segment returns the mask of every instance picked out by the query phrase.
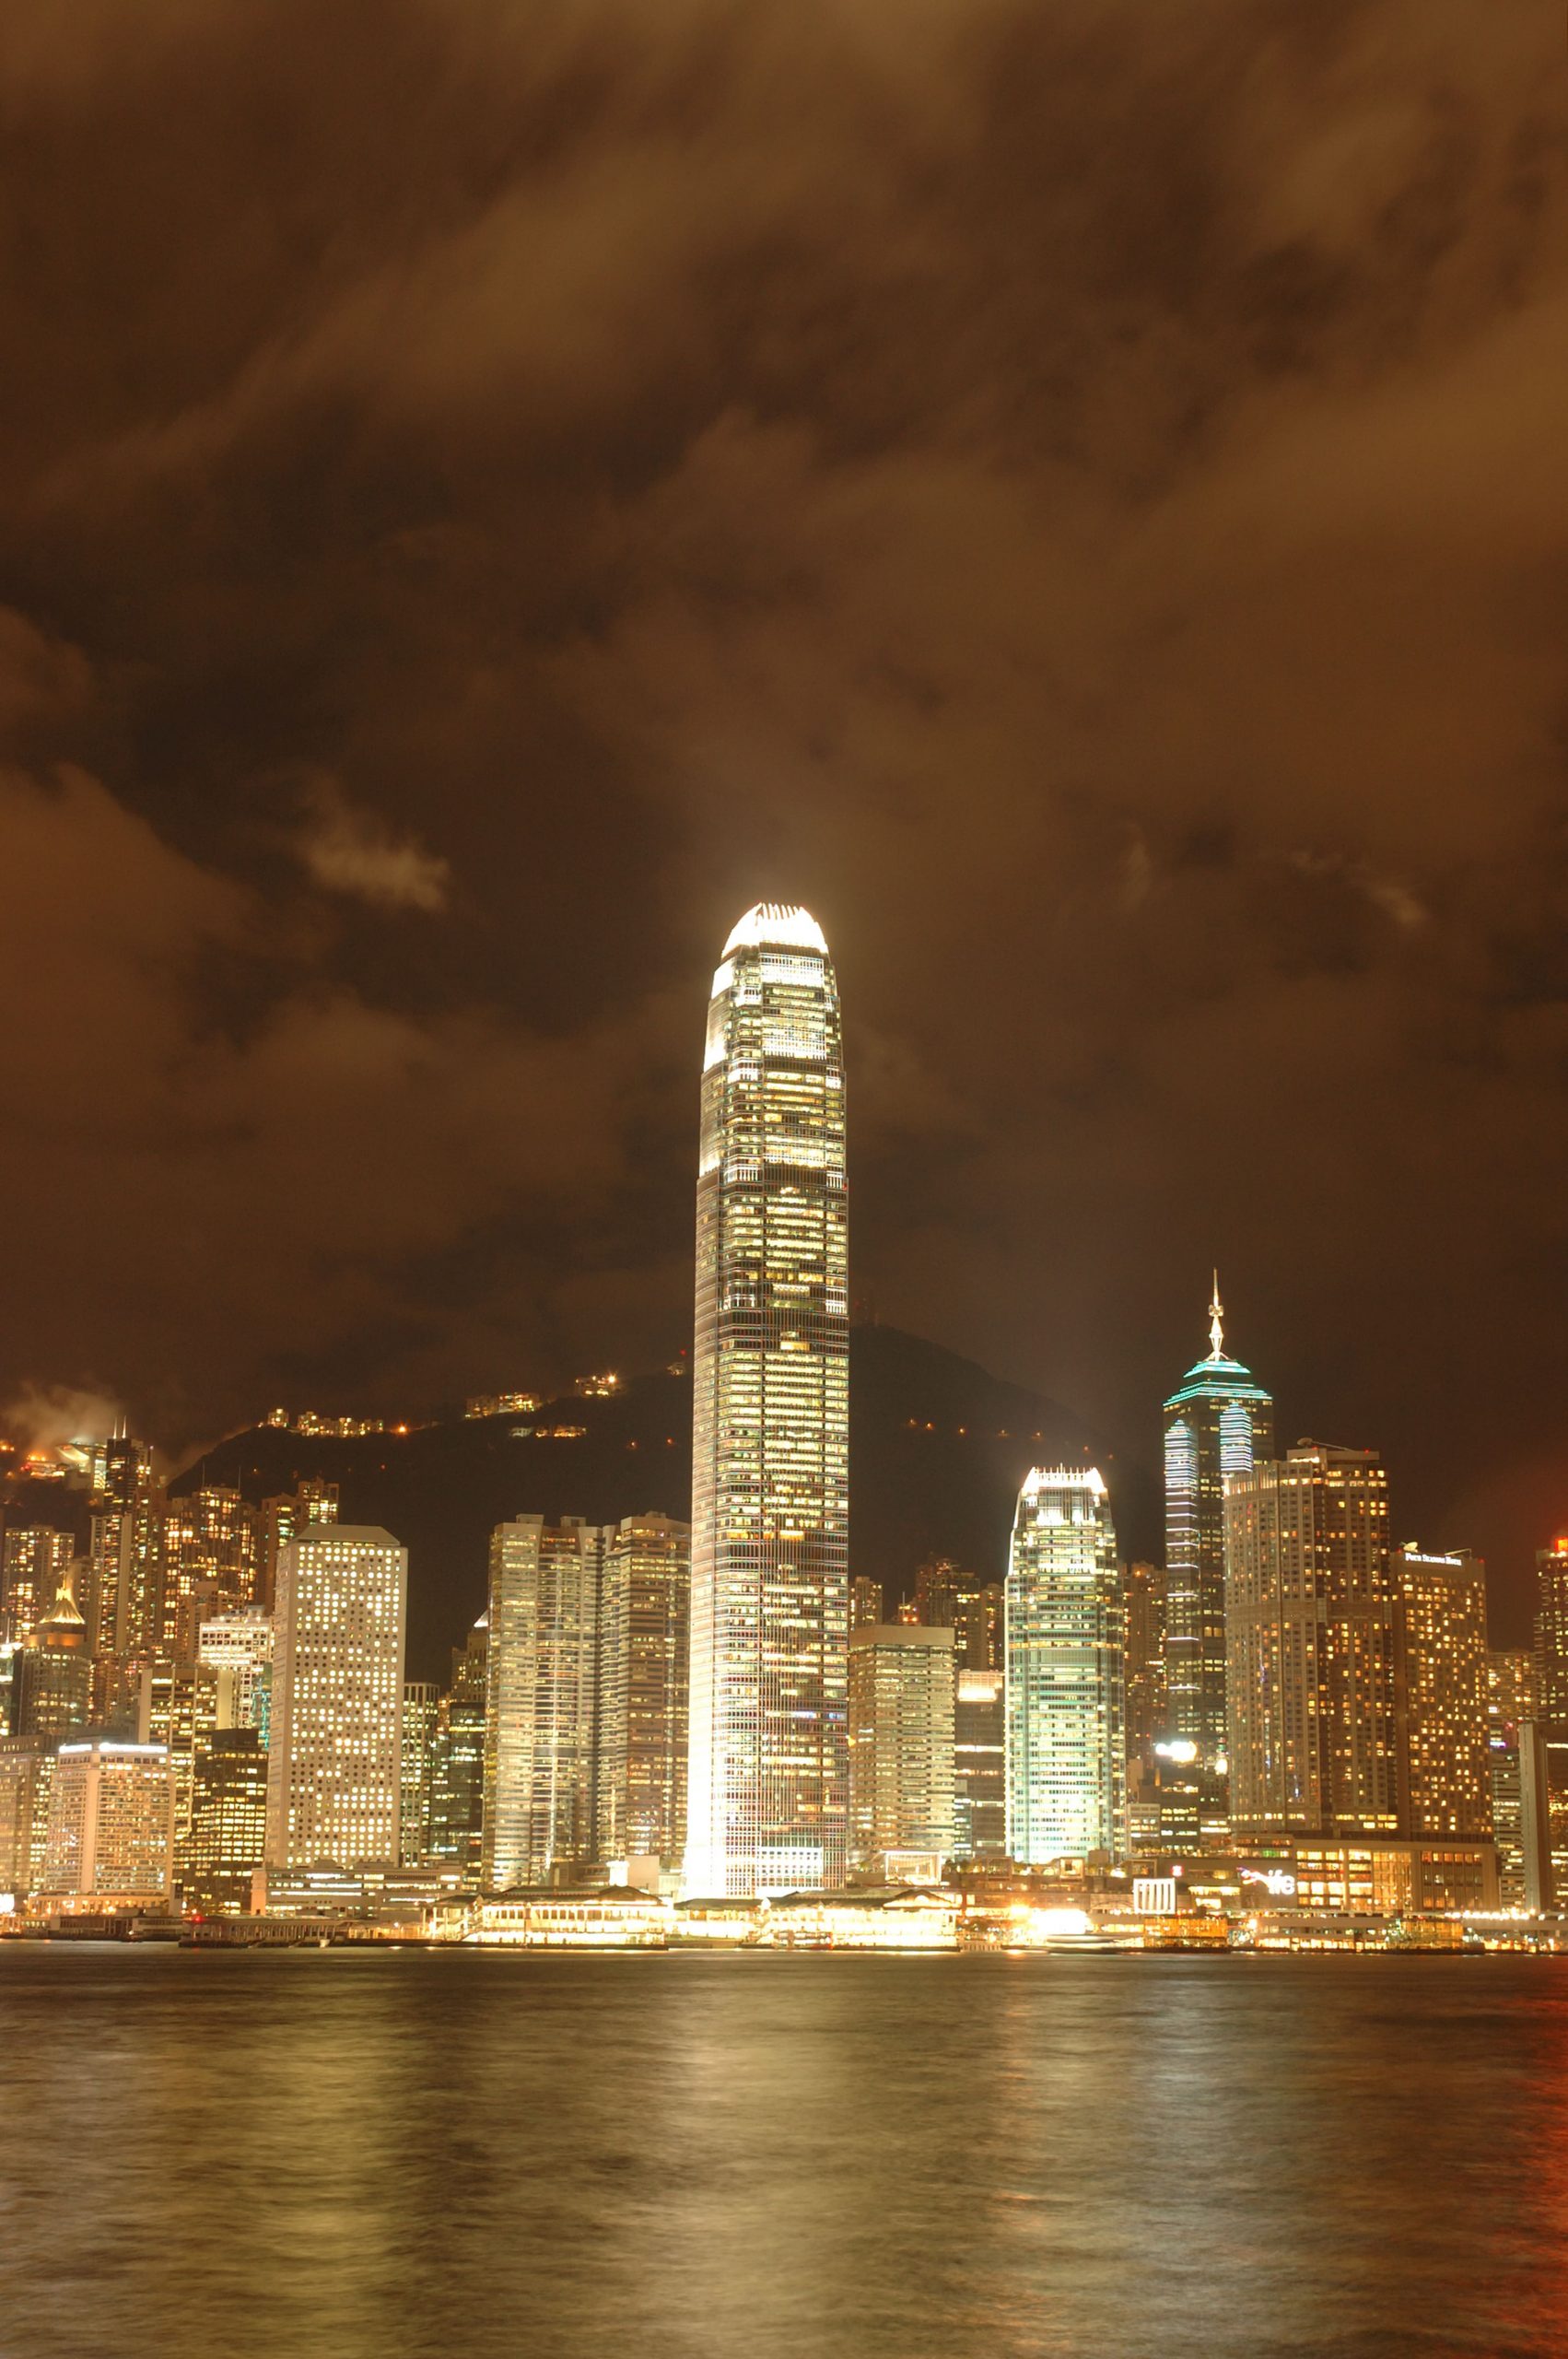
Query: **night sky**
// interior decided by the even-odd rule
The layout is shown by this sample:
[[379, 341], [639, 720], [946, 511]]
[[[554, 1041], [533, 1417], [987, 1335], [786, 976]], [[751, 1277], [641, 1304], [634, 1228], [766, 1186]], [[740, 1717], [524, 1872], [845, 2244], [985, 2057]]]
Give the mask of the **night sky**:
[[758, 897], [804, 901], [827, 929], [847, 1009], [854, 1290], [861, 1307], [1060, 1399], [1153, 1462], [1161, 1399], [1200, 1350], [1216, 1259], [1235, 1349], [1277, 1393], [1281, 1432], [1383, 1448], [1397, 1535], [1489, 1555], [1503, 1638], [1522, 1634], [1532, 1549], [1568, 1517], [1568, 88], [1561, 9], [1461, 0], [88, 0], [16, 10], [0, 41], [6, 434], [0, 444], [3, 1392], [90, 1391], [172, 1447], [207, 1440], [274, 1402], [420, 1415], [471, 1391], [662, 1364], [689, 1338], [697, 1068], [709, 974], [732, 919]]

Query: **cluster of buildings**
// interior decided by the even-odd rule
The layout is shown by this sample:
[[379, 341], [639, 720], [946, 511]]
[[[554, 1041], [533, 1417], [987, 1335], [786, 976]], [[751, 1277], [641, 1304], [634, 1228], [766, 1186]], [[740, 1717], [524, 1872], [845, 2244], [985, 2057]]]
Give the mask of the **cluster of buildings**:
[[[494, 1942], [726, 1941], [950, 1947], [962, 1938], [1100, 1940], [1135, 1920], [1194, 1941], [1244, 1923], [1251, 1939], [1330, 1942], [1344, 1925], [1546, 1919], [1568, 1864], [1568, 1540], [1542, 1552], [1536, 1649], [1489, 1649], [1484, 1567], [1475, 1556], [1391, 1543], [1386, 1473], [1375, 1450], [1274, 1441], [1270, 1395], [1225, 1349], [1216, 1284], [1209, 1346], [1164, 1404], [1165, 1560], [1123, 1562], [1106, 1482], [1087, 1465], [1032, 1470], [992, 1566], [935, 1558], [911, 1568], [849, 1567], [847, 1127], [837, 984], [821, 930], [805, 910], [762, 903], [735, 926], [713, 980], [704, 1057], [697, 1188], [692, 1520], [515, 1516], [491, 1536], [486, 1607], [439, 1685], [405, 1677], [407, 1553], [388, 1532], [342, 1522], [329, 1485], [253, 1503], [229, 1489], [168, 1495], [146, 1446], [122, 1435], [91, 1449], [86, 1539], [13, 1506], [0, 1554], [0, 1907], [17, 1926], [167, 1911], [214, 1938], [269, 1938], [322, 1923]], [[470, 1415], [532, 1414], [534, 1394], [476, 1396]]]

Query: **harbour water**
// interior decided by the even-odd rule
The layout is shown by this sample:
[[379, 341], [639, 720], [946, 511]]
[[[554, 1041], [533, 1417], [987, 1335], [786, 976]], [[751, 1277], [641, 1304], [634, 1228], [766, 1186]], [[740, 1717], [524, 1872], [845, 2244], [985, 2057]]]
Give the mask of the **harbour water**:
[[439, 1952], [214, 1953], [0, 1942], [0, 2353], [16, 2359], [1254, 2359], [1254, 2354], [1557, 2353], [1568, 2351], [1568, 1958], [456, 1954]]

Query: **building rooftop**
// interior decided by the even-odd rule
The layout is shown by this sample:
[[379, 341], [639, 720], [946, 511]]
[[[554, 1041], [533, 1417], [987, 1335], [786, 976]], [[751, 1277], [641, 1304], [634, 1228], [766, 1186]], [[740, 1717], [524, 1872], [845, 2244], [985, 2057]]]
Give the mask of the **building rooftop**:
[[811, 950], [826, 956], [827, 945], [821, 928], [809, 911], [798, 906], [764, 901], [755, 905], [738, 921], [725, 943], [722, 956], [728, 957], [734, 950], [765, 945]]

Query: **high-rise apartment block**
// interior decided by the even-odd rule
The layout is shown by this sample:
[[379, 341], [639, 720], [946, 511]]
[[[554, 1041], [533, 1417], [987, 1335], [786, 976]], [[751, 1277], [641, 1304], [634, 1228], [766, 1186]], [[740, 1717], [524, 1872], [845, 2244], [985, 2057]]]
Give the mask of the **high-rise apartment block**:
[[401, 1741], [407, 1574], [407, 1551], [380, 1527], [308, 1523], [281, 1551], [277, 1566], [270, 1726], [267, 1863], [274, 1868], [398, 1860]]
[[1550, 1846], [1555, 1890], [1568, 1895], [1568, 1535], [1561, 1535], [1537, 1555], [1538, 1598], [1535, 1623], [1535, 1646], [1540, 1726], [1546, 1751], [1550, 1792]]
[[1229, 1478], [1226, 1486], [1230, 1809], [1233, 1825], [1242, 1834], [1396, 1834], [1401, 1819], [1400, 1753], [1396, 1685], [1395, 1589], [1389, 1563], [1386, 1473], [1375, 1453], [1306, 1443]]
[[1152, 1760], [1153, 1744], [1169, 1734], [1166, 1677], [1166, 1583], [1164, 1567], [1148, 1561], [1135, 1561], [1125, 1567], [1123, 1583], [1127, 1625], [1126, 1681], [1126, 1739], [1129, 1761]]
[[689, 1744], [688, 1707], [691, 1531], [686, 1524], [652, 1513], [625, 1520], [609, 1540], [610, 1591], [620, 1624], [614, 1637], [624, 1656], [624, 1672], [614, 1684], [624, 1690], [625, 1797], [614, 1812], [626, 1853], [658, 1857], [674, 1870], [681, 1863], [685, 1834], [685, 1791]]
[[848, 1664], [852, 1848], [859, 1860], [869, 1862], [888, 1850], [916, 1849], [947, 1858], [955, 1851], [954, 1795], [955, 1637], [953, 1629], [897, 1624], [868, 1626], [851, 1634]]
[[1105, 1483], [1096, 1470], [1063, 1468], [1033, 1470], [1020, 1490], [1007, 1575], [1005, 1646], [1007, 1841], [1010, 1857], [1026, 1865], [1125, 1850], [1124, 1615], [1115, 1534]]
[[1405, 1737], [1408, 1829], [1412, 1835], [1492, 1836], [1492, 1816], [1488, 1744], [1488, 1670], [1485, 1562], [1467, 1552], [1431, 1555], [1409, 1543], [1394, 1551], [1391, 1562], [1396, 1601], [1398, 1699]]
[[1217, 1278], [1211, 1306], [1211, 1352], [1190, 1368], [1164, 1407], [1166, 1733], [1196, 1743], [1199, 1773], [1215, 1782], [1222, 1802], [1227, 1738], [1226, 1693], [1227, 1671], [1224, 1488], [1228, 1477], [1245, 1476], [1272, 1451], [1272, 1402], [1246, 1367], [1224, 1353]]
[[195, 1651], [198, 1624], [215, 1614], [252, 1602], [258, 1579], [260, 1536], [258, 1514], [236, 1489], [205, 1486], [168, 1501], [163, 1509], [156, 1639], [159, 1652], [187, 1658]]
[[803, 909], [760, 903], [731, 933], [712, 985], [703, 1078], [696, 1233], [690, 1724], [686, 1884], [691, 1894], [735, 1896], [840, 1882], [845, 1869], [848, 1798], [846, 1731], [848, 1602], [848, 1326], [844, 1071], [837, 981], [821, 929]]
[[1002, 1584], [986, 1581], [946, 1557], [930, 1557], [919, 1567], [916, 1578], [915, 1619], [927, 1626], [954, 1628], [957, 1660], [962, 1665], [976, 1670], [994, 1670], [1001, 1668], [1004, 1608]]

